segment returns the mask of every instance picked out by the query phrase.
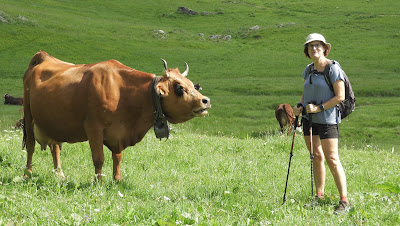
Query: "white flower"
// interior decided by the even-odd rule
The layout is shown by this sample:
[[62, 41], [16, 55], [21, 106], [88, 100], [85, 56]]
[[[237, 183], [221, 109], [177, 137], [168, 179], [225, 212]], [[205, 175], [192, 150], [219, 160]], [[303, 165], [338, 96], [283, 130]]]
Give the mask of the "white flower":
[[164, 196], [164, 200], [167, 201], [171, 201], [169, 200], [171, 199], [166, 196]]
[[119, 191], [118, 190], [118, 194], [120, 197], [124, 197], [124, 195]]
[[181, 214], [181, 216], [183, 216], [185, 218], [191, 218], [191, 214], [189, 213], [185, 213], [187, 212]]

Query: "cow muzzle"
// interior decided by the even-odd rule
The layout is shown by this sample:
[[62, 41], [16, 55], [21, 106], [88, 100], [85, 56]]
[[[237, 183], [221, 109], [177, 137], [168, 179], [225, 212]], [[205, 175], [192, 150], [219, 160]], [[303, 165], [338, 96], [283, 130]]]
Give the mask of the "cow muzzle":
[[204, 116], [208, 114], [208, 109], [212, 108], [211, 107], [210, 100], [208, 97], [203, 97], [203, 99], [201, 101], [201, 106], [193, 111], [193, 112], [196, 117], [200, 117]]

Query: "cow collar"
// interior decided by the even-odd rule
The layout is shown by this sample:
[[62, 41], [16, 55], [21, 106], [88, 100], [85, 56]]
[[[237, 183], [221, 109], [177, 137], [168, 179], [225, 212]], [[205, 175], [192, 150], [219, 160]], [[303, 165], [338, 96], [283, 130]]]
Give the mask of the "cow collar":
[[152, 81], [152, 99], [154, 111], [154, 119], [155, 117], [154, 124], [154, 131], [157, 139], [158, 137], [161, 141], [162, 138], [167, 138], [168, 140], [170, 130], [169, 126], [162, 109], [161, 103], [161, 99], [159, 94], [157, 91], [157, 85], [161, 79], [163, 77], [161, 76], [155, 76]]

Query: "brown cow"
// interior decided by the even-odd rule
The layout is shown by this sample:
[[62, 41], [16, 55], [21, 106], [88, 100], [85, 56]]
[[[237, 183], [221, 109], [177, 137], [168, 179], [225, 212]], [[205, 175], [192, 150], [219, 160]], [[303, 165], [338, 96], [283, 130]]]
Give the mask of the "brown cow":
[[89, 141], [96, 175], [96, 179], [101, 179], [102, 168], [104, 160], [103, 144], [111, 150], [113, 162], [113, 180], [121, 180], [120, 165], [122, 157], [122, 152], [127, 146], [132, 146], [141, 141], [147, 132], [153, 125], [155, 120], [156, 110], [152, 103], [152, 93], [161, 101], [160, 105], [167, 120], [172, 123], [181, 123], [198, 116], [205, 116], [210, 106], [210, 99], [197, 91], [191, 81], [186, 78], [189, 69], [187, 63], [185, 72], [181, 74], [178, 69], [168, 69], [164, 60], [163, 76], [158, 76], [130, 68], [115, 60], [111, 60], [93, 64], [76, 65], [62, 61], [40, 51], [34, 55], [24, 75], [24, 108], [27, 155], [27, 164], [24, 177], [29, 177], [32, 172], [32, 156], [34, 152], [35, 138], [44, 149], [47, 145], [51, 147], [55, 169], [61, 171], [60, 158], [60, 143], [65, 142], [71, 143]]
[[295, 120], [295, 116], [294, 116], [292, 107], [287, 103], [283, 103], [285, 104], [279, 104], [276, 109], [275, 111], [275, 115], [277, 120], [279, 123], [281, 129], [281, 133], [283, 134], [286, 127], [286, 129], [288, 134], [289, 134], [292, 128]]
[[4, 104], [13, 105], [23, 105], [23, 98], [14, 97], [7, 93], [3, 96], [5, 100], [4, 103]]

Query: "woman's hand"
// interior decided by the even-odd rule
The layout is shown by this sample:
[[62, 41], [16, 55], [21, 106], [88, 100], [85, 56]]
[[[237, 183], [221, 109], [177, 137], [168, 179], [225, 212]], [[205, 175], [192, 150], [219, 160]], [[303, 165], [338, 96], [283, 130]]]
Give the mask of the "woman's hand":
[[322, 112], [321, 111], [321, 110], [319, 106], [320, 105], [309, 104], [307, 105], [306, 106], [306, 111], [308, 114], [313, 113], [311, 114], [316, 113]]
[[296, 106], [293, 108], [293, 112], [295, 116], [299, 116], [302, 112], [303, 110], [303, 106], [299, 105], [301, 106]]

